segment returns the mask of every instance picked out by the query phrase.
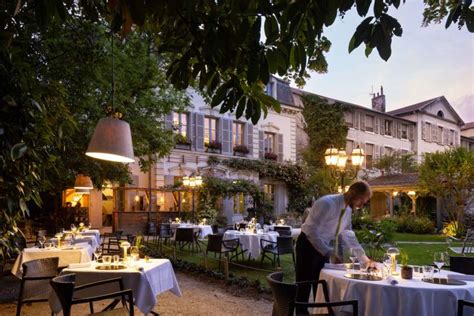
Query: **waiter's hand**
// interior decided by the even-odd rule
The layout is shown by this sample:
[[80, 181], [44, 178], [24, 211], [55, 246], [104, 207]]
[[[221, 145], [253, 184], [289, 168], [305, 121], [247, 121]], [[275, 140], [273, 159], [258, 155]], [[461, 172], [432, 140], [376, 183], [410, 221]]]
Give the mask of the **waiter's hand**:
[[370, 260], [366, 263], [366, 267], [371, 269], [380, 270], [380, 263], [377, 262], [372, 260]]

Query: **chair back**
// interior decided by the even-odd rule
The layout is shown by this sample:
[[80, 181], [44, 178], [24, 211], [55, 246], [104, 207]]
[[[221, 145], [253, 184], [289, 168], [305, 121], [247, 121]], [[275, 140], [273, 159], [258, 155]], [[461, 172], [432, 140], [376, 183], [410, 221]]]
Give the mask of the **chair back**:
[[64, 316], [71, 316], [71, 309], [73, 298], [75, 285], [76, 275], [74, 274], [67, 274], [56, 277], [50, 281], [51, 287], [52, 287], [60, 302]]
[[230, 239], [222, 240], [222, 245], [227, 249], [233, 252], [233, 251], [237, 251], [240, 245], [240, 242], [238, 238], [233, 238], [235, 239]]
[[[49, 280], [56, 276], [58, 272], [58, 267], [59, 257], [53, 257], [51, 258], [46, 258], [28, 261], [22, 264], [23, 273], [22, 276], [22, 289], [21, 300], [36, 299], [43, 299], [48, 297], [51, 289], [49, 285]], [[28, 278], [36, 278], [38, 277], [43, 277], [43, 280], [28, 280]]]
[[206, 251], [209, 252], [215, 252], [220, 253], [222, 250], [222, 245], [223, 235], [216, 234], [212, 234], [207, 236], [208, 237], [208, 241]]
[[194, 229], [192, 228], [177, 228], [176, 230], [175, 241], [178, 242], [194, 242]]
[[291, 227], [285, 226], [274, 226], [274, 231], [278, 232], [279, 234], [279, 236], [292, 236]]
[[474, 275], [474, 257], [460, 256], [450, 256], [450, 270], [456, 272], [462, 273], [465, 274]]
[[171, 236], [171, 225], [168, 223], [161, 223], [159, 227], [159, 237], [162, 238], [170, 238]]
[[274, 299], [272, 316], [286, 316], [293, 315], [294, 309], [294, 300], [295, 302], [297, 288], [295, 284], [285, 283], [283, 281], [283, 272], [276, 272], [267, 276], [267, 280], [271, 289]]
[[123, 231], [115, 231], [113, 234], [115, 238], [117, 241], [117, 242], [120, 241], [121, 237], [122, 237]]
[[294, 252], [293, 243], [293, 238], [290, 236], [278, 236], [277, 239], [277, 245], [278, 253], [281, 254], [285, 254], [292, 253]]
[[462, 245], [462, 249], [461, 253], [463, 254], [470, 253], [474, 252], [474, 229], [468, 229], [466, 233], [466, 235]]
[[464, 314], [464, 306], [474, 307], [474, 301], [458, 300], [458, 316], [463, 316]]

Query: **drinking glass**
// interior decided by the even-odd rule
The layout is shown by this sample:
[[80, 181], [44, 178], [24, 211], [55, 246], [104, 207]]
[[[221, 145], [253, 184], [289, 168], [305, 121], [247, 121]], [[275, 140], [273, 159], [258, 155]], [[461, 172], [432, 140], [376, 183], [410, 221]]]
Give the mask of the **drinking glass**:
[[39, 236], [38, 239], [38, 243], [40, 244], [40, 248], [44, 248], [44, 244], [46, 241], [46, 240], [45, 236]]
[[423, 271], [423, 279], [430, 280], [434, 279], [433, 278], [433, 270], [434, 270], [432, 266], [429, 266], [427, 265], [422, 267]]
[[75, 224], [71, 224], [70, 227], [71, 231], [74, 231], [76, 228]]
[[118, 266], [120, 261], [120, 256], [118, 255], [114, 255], [113, 258], [113, 264], [116, 266]]
[[108, 255], [104, 255], [103, 258], [103, 262], [105, 265], [109, 265], [111, 264], [112, 256]]
[[52, 248], [52, 243], [50, 242], [45, 242], [44, 245], [45, 248], [49, 250], [50, 249]]
[[94, 252], [94, 256], [96, 261], [98, 262], [102, 254], [102, 249], [99, 247], [97, 247]]
[[350, 248], [349, 253], [349, 258], [352, 263], [352, 270], [356, 271], [355, 270], [355, 265], [358, 260], [357, 253], [357, 249], [353, 248]]
[[434, 256], [434, 263], [438, 269], [438, 277], [439, 281], [441, 277], [441, 269], [443, 265], [444, 265], [446, 260], [445, 257], [445, 253], [443, 252], [435, 252], [433, 258]]

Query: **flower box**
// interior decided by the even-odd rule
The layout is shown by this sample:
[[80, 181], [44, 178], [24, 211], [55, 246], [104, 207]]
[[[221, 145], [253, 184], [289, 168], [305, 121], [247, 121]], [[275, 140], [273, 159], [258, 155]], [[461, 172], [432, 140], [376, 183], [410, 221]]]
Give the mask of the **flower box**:
[[264, 158], [268, 160], [272, 160], [277, 161], [278, 157], [278, 155], [274, 153], [270, 152], [266, 152], [264, 156]]
[[238, 145], [234, 147], [233, 150], [235, 156], [240, 156], [245, 157], [249, 152], [249, 150], [247, 146], [243, 145]]
[[212, 141], [208, 143], [205, 143], [206, 149], [207, 147], [207, 152], [214, 153], [221, 153], [222, 148], [222, 144], [220, 142], [214, 141]]

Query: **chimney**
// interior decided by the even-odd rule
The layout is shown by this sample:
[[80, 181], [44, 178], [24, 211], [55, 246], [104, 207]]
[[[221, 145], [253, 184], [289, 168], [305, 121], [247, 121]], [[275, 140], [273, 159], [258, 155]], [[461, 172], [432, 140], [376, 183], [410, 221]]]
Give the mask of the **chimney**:
[[386, 103], [385, 96], [383, 92], [383, 86], [381, 86], [380, 90], [380, 94], [378, 93], [373, 95], [372, 100], [372, 109], [376, 111], [383, 112], [387, 111], [386, 110]]

